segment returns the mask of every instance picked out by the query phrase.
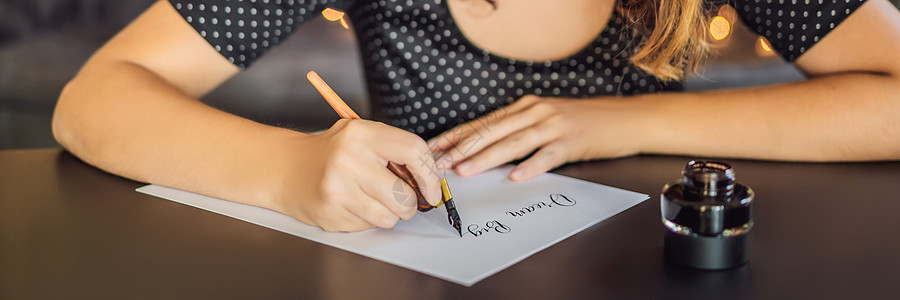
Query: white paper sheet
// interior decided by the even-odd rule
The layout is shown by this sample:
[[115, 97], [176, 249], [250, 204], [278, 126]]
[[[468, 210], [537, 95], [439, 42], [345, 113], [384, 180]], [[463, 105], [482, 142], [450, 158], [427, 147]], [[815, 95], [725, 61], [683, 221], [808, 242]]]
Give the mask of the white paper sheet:
[[[442, 207], [418, 214], [411, 221], [401, 221], [394, 229], [378, 229], [349, 233], [329, 233], [303, 223], [291, 217], [269, 210], [155, 185], [140, 187], [137, 191], [232, 217], [403, 267], [467, 286], [471, 285], [508, 267], [584, 229], [648, 199], [646, 195], [554, 174], [546, 174], [522, 183], [515, 183], [507, 179], [509, 167], [489, 171], [474, 177], [464, 178], [450, 175], [447, 179], [463, 223], [463, 238], [448, 224], [446, 210]], [[441, 253], [452, 253], [452, 255], [437, 255]]]

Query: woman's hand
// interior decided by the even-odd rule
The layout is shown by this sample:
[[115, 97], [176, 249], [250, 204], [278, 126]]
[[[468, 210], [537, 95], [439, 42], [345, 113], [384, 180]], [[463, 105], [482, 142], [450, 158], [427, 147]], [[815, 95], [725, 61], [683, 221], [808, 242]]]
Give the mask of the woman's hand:
[[415, 216], [417, 199], [411, 187], [386, 168], [389, 161], [406, 166], [416, 178], [422, 193], [433, 206], [440, 202], [440, 179], [434, 167], [434, 160], [424, 140], [409, 132], [377, 122], [361, 120], [339, 120], [327, 131], [318, 135], [306, 136], [297, 140], [298, 145], [291, 147], [293, 159], [287, 158], [282, 160], [288, 162], [277, 172], [280, 186], [276, 186], [273, 204], [276, 210], [292, 216], [308, 224], [321, 227], [327, 231], [357, 231], [375, 227], [390, 228], [396, 225], [399, 220], [407, 220]]
[[438, 167], [444, 169], [454, 168], [462, 176], [474, 175], [508, 162], [534, 154], [511, 171], [510, 178], [515, 181], [527, 180], [570, 161], [617, 157], [632, 155], [640, 151], [640, 136], [636, 136], [642, 129], [638, 111], [634, 110], [628, 99], [618, 98], [584, 99], [557, 99], [526, 96], [514, 103], [473, 121], [454, 128], [430, 140], [428, 145], [434, 153], [444, 152], [437, 160]]

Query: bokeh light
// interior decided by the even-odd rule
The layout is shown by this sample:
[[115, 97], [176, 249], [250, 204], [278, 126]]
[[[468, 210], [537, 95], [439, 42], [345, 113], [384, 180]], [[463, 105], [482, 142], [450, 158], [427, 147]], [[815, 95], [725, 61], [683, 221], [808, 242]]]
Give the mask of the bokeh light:
[[771, 45], [764, 37], [759, 37], [755, 47], [757, 55], [765, 57], [766, 56], [770, 56], [775, 54]]
[[731, 30], [731, 26], [728, 20], [721, 16], [715, 16], [710, 22], [709, 31], [712, 37], [716, 40], [722, 40], [726, 38], [729, 34]]
[[327, 20], [332, 21], [339, 21], [341, 25], [345, 28], [349, 28], [349, 26], [347, 22], [344, 17], [345, 17], [345, 13], [331, 8], [326, 8], [326, 9], [322, 11], [322, 14]]

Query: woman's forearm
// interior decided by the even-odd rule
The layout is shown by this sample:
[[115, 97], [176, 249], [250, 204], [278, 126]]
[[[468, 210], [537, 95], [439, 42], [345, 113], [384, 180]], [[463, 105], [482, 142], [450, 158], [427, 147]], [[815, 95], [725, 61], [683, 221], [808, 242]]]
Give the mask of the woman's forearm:
[[772, 86], [694, 93], [660, 94], [641, 96], [623, 101], [635, 100], [634, 105], [647, 112], [645, 122], [641, 152], [651, 153], [803, 161], [850, 161], [896, 159], [900, 157], [900, 77], [880, 74], [864, 73], [846, 73], [815, 78], [804, 81]]
[[216, 110], [185, 94], [152, 72], [138, 65], [122, 61], [108, 62], [90, 62], [65, 88], [58, 103], [53, 122], [54, 134], [62, 145], [81, 159], [104, 170], [136, 180], [165, 185], [239, 202], [271, 208], [271, 196], [264, 193], [273, 190], [264, 170], [276, 170], [290, 143], [303, 137], [302, 133], [263, 125]]

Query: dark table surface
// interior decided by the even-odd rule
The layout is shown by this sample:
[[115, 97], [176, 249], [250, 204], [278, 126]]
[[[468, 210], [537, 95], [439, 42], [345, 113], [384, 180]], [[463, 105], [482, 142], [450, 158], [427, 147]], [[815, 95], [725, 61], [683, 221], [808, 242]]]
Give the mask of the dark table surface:
[[134, 192], [141, 184], [95, 169], [60, 149], [0, 151], [0, 298], [234, 298], [257, 299], [286, 298], [308, 299], [383, 298], [399, 299], [532, 298], [778, 298], [802, 296], [816, 298], [900, 298], [900, 219], [900, 162], [817, 164], [728, 160], [735, 168], [739, 182], [751, 186], [756, 192], [755, 227], [750, 235], [751, 258], [749, 264], [728, 271], [700, 271], [673, 265], [663, 259], [662, 227], [660, 223], [659, 194], [662, 185], [677, 177], [688, 157], [643, 156], [568, 165], [555, 172], [651, 195], [651, 199], [569, 238], [468, 288], [389, 264], [217, 214]]

